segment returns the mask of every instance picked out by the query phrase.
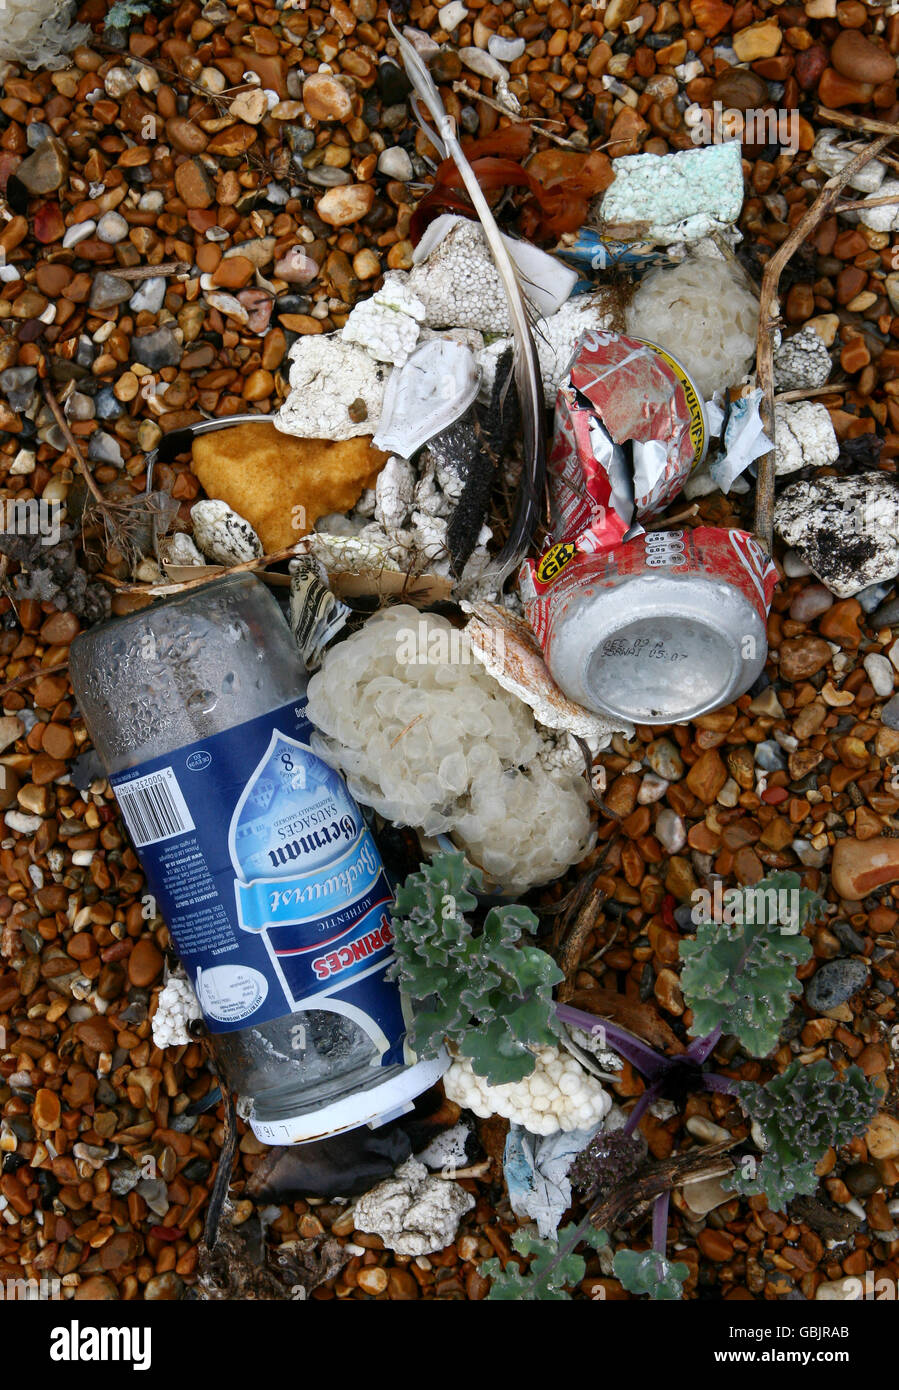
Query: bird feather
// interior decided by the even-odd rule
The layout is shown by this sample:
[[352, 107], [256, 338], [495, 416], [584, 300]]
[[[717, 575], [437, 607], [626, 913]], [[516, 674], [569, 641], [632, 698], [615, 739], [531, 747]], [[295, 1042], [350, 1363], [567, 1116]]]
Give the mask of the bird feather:
[[514, 345], [514, 376], [521, 415], [524, 452], [523, 467], [508, 537], [503, 548], [479, 583], [488, 580], [500, 588], [508, 575], [520, 564], [528, 549], [538, 519], [545, 479], [546, 452], [543, 386], [536, 346], [530, 324], [527, 304], [516, 269], [503, 242], [499, 228], [475, 174], [459, 142], [454, 119], [449, 115], [427, 68], [417, 51], [401, 34], [388, 13], [388, 21], [409, 78], [417, 95], [431, 114], [442, 143], [458, 169], [468, 195], [482, 225], [507, 298]]

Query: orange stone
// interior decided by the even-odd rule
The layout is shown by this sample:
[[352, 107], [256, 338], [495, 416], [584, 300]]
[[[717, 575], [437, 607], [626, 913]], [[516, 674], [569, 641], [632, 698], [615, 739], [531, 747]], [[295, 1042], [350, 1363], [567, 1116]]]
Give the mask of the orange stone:
[[688, 771], [686, 781], [689, 788], [701, 801], [708, 805], [714, 801], [727, 779], [727, 769], [717, 751], [711, 749], [704, 752]]
[[213, 274], [213, 282], [218, 286], [229, 289], [237, 289], [244, 288], [253, 277], [254, 271], [253, 264], [245, 256], [237, 255], [223, 258], [216, 268]]
[[863, 636], [858, 627], [858, 621], [862, 614], [862, 607], [856, 598], [849, 598], [836, 603], [822, 615], [818, 623], [819, 633], [828, 640], [851, 649], [857, 648]]
[[899, 881], [899, 839], [873, 837], [862, 841], [856, 838], [842, 837], [837, 840], [833, 854], [831, 879], [833, 887], [839, 896], [848, 901], [858, 902], [885, 885]]
[[866, 82], [860, 82], [843, 76], [835, 68], [826, 67], [821, 75], [817, 95], [819, 101], [822, 105], [835, 109], [850, 105], [869, 104], [873, 91], [873, 84]]

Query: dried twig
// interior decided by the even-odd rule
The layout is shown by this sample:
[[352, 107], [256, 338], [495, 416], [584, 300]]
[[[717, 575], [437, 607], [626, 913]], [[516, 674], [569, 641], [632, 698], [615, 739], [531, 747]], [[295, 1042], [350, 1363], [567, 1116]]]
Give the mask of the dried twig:
[[667, 528], [689, 520], [697, 516], [699, 511], [698, 503], [694, 503], [683, 510], [670, 515], [647, 522], [644, 529], [648, 532]]
[[872, 134], [888, 134], [895, 138], [899, 135], [899, 128], [895, 125], [872, 118], [860, 116], [827, 108], [819, 105], [816, 112], [821, 118], [828, 123]]
[[515, 117], [499, 102], [483, 93], [477, 92], [462, 81], [454, 81], [453, 86], [453, 91], [474, 101], [481, 102], [517, 123], [522, 123], [541, 127], [537, 132], [558, 145], [582, 153], [588, 153], [571, 141], [548, 130], [545, 126], [552, 118]]
[[190, 263], [181, 261], [172, 261], [153, 266], [144, 266], [117, 268], [104, 272], [130, 282], [139, 282], [152, 278], [173, 275], [187, 275], [191, 269]]
[[45, 677], [61, 673], [68, 670], [68, 661], [26, 673], [0, 686], [0, 697], [11, 691]]
[[42, 382], [43, 392], [46, 402], [72, 453], [78, 470], [81, 474], [94, 501], [100, 509], [108, 505], [101, 492], [72, 433], [58, 400], [48, 378]]
[[197, 578], [175, 583], [129, 583], [102, 572], [97, 577], [108, 583], [121, 594], [140, 594], [150, 598], [163, 597], [185, 592], [234, 574], [251, 572], [293, 558], [299, 553], [295, 546], [228, 567], [209, 566], [215, 572], [205, 573]]
[[817, 387], [792, 390], [776, 393], [774, 397], [775, 402], [787, 402], [821, 396], [838, 395], [850, 387], [851, 383], [844, 380]]
[[[876, 123], [887, 132], [860, 153], [824, 184], [822, 190], [782, 244], [774, 252], [765, 265], [761, 288], [757, 345], [757, 382], [763, 393], [761, 415], [766, 434], [774, 441], [774, 423], [773, 331], [777, 324], [771, 308], [778, 295], [780, 277], [784, 268], [798, 248], [807, 241], [817, 226], [832, 212], [845, 185], [899, 134], [899, 127]], [[758, 539], [770, 552], [773, 536], [775, 453], [773, 448], [759, 460], [754, 526]]]
[[722, 1156], [740, 1140], [730, 1139], [666, 1160], [648, 1164], [639, 1172], [618, 1186], [591, 1209], [588, 1217], [595, 1228], [601, 1229], [635, 1220], [647, 1212], [657, 1196], [681, 1184], [702, 1179], [724, 1176], [732, 1171], [733, 1163]]
[[[122, 502], [111, 501], [104, 497], [93, 476], [50, 383], [49, 376], [42, 383], [43, 394], [89, 491], [91, 500], [84, 510], [82, 526], [95, 516], [103, 526], [108, 547], [116, 549], [127, 563], [136, 564], [143, 554], [134, 539], [134, 531], [154, 509], [152, 500], [147, 494]], [[107, 579], [107, 575], [101, 573], [100, 578]]]

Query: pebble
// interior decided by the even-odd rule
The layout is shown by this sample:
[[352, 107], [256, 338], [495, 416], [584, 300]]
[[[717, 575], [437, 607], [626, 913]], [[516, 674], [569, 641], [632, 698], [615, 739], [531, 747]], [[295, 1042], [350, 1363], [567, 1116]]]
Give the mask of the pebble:
[[307, 171], [307, 177], [309, 182], [318, 187], [330, 188], [344, 186], [352, 183], [352, 174], [345, 169], [323, 164]]
[[117, 468], [121, 468], [124, 462], [119, 441], [104, 431], [97, 430], [91, 434], [88, 447], [88, 457], [91, 461], [111, 465]]
[[899, 625], [899, 598], [895, 598], [883, 604], [871, 615], [871, 624], [874, 629]]
[[247, 521], [222, 502], [217, 500], [204, 500], [194, 504], [190, 511], [194, 530], [194, 538], [198, 547], [209, 560], [225, 565], [235, 565], [262, 555], [263, 548], [256, 533]]
[[450, 0], [450, 2], [438, 9], [437, 20], [440, 28], [451, 35], [468, 16], [468, 8], [459, 0]]
[[4, 753], [19, 738], [25, 733], [25, 726], [22, 720], [15, 715], [0, 716], [0, 754]]
[[38, 831], [43, 823], [42, 817], [38, 815], [25, 814], [17, 811], [5, 811], [5, 821], [8, 829], [27, 835], [33, 835]]
[[408, 182], [414, 175], [412, 161], [406, 150], [400, 146], [392, 146], [384, 150], [379, 157], [377, 167], [379, 172], [389, 178], [402, 182]]
[[113, 210], [104, 214], [97, 223], [96, 232], [98, 239], [107, 244], [115, 244], [123, 240], [128, 234], [128, 224], [124, 217]]
[[831, 879], [835, 891], [843, 900], [860, 902], [883, 886], [899, 881], [899, 839], [875, 836], [864, 841], [845, 835], [837, 839], [833, 852]]
[[370, 184], [360, 184], [356, 183], [344, 188], [334, 188], [327, 192], [318, 202], [316, 210], [321, 220], [331, 226], [338, 227], [345, 226], [358, 221], [371, 211], [375, 196], [374, 189]]
[[669, 782], [680, 780], [684, 774], [684, 764], [676, 746], [669, 738], [659, 738], [653, 740], [648, 746], [646, 752], [646, 759], [654, 773]]
[[162, 971], [164, 960], [162, 954], [149, 938], [141, 938], [135, 944], [128, 959], [128, 977], [132, 985], [139, 987], [147, 987], [153, 984]]
[[248, 311], [241, 301], [233, 295], [217, 291], [211, 291], [206, 295], [207, 304], [211, 307], [216, 309], [226, 317], [235, 320], [240, 324], [248, 324]]
[[894, 687], [894, 672], [891, 662], [881, 655], [872, 653], [865, 657], [863, 665], [876, 695], [883, 697], [891, 695]]
[[292, 284], [306, 285], [312, 282], [319, 274], [319, 264], [305, 252], [301, 246], [295, 246], [288, 251], [275, 263], [274, 272], [276, 277]]
[[790, 618], [796, 621], [805, 623], [810, 622], [828, 610], [834, 604], [834, 598], [832, 593], [822, 585], [814, 584], [801, 589], [791, 604], [789, 612]]
[[54, 136], [47, 139], [15, 169], [16, 177], [32, 196], [46, 195], [59, 189], [67, 177], [69, 165], [69, 157], [65, 144]]
[[167, 367], [179, 366], [182, 350], [173, 330], [167, 326], [163, 326], [131, 340], [131, 359], [154, 371]]
[[861, 1296], [861, 1285], [855, 1280], [844, 1276], [835, 1280], [823, 1281], [818, 1285], [815, 1291], [815, 1301], [857, 1301]]
[[882, 1111], [874, 1117], [865, 1134], [865, 1141], [870, 1157], [876, 1160], [894, 1159], [899, 1157], [899, 1121], [889, 1114]]
[[871, 585], [857, 593], [855, 597], [865, 613], [870, 615], [883, 602], [892, 587], [892, 582]]
[[767, 772], [781, 771], [786, 769], [787, 763], [781, 748], [774, 740], [764, 740], [755, 745], [754, 759], [757, 766]]
[[75, 223], [68, 227], [63, 237], [62, 244], [64, 249], [69, 249], [77, 245], [82, 241], [92, 236], [96, 228], [97, 224], [92, 218], [78, 223]]
[[797, 551], [790, 549], [784, 555], [783, 563], [785, 574], [790, 578], [805, 577], [812, 573], [811, 569], [801, 557]]
[[890, 729], [899, 730], [899, 695], [894, 695], [883, 707], [881, 713], [881, 722]]
[[101, 271], [94, 276], [90, 299], [90, 307], [96, 309], [109, 309], [130, 299], [133, 290], [127, 281], [119, 277]]
[[655, 833], [657, 838], [665, 851], [670, 855], [678, 854], [686, 842], [686, 830], [683, 820], [670, 808], [664, 807], [660, 812], [655, 824]]
[[829, 663], [832, 656], [830, 647], [826, 641], [815, 637], [803, 637], [784, 640], [779, 651], [780, 673], [785, 680], [793, 682], [805, 679], [815, 674]]
[[809, 1007], [819, 1013], [831, 1010], [848, 1001], [866, 984], [868, 977], [868, 968], [865, 962], [849, 958], [833, 960], [820, 965], [813, 976], [805, 984], [805, 998]]
[[525, 51], [526, 43], [524, 38], [509, 39], [494, 33], [487, 42], [488, 53], [502, 63], [512, 63], [522, 56]]
[[335, 77], [320, 73], [311, 76], [303, 83], [302, 98], [306, 113], [315, 121], [346, 120], [352, 113], [352, 99], [346, 86]]
[[661, 799], [666, 793], [670, 784], [667, 780], [653, 772], [648, 772], [643, 777], [637, 797], [638, 805], [653, 804]]
[[476, 47], [466, 47], [459, 50], [458, 55], [462, 63], [472, 71], [480, 76], [499, 83], [506, 84], [509, 79], [509, 71], [493, 57], [483, 50]]
[[155, 315], [161, 309], [165, 299], [167, 284], [165, 277], [150, 277], [142, 282], [129, 301], [129, 308], [136, 313], [147, 312]]
[[896, 78], [896, 61], [887, 49], [873, 43], [856, 29], [843, 29], [837, 36], [831, 49], [831, 61], [836, 71], [846, 78], [876, 85]]

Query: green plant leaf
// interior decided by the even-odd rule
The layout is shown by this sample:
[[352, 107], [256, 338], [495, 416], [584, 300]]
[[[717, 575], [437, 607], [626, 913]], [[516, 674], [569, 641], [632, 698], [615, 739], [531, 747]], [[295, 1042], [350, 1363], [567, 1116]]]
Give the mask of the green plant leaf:
[[648, 1294], [652, 1300], [669, 1301], [679, 1300], [682, 1295], [682, 1286], [689, 1274], [689, 1267], [685, 1263], [668, 1261], [667, 1257], [652, 1249], [641, 1252], [625, 1249], [617, 1252], [613, 1259], [613, 1272], [627, 1291], [636, 1295]]
[[680, 941], [678, 951], [685, 964], [679, 981], [686, 1001], [693, 1012], [692, 1035], [706, 1035], [718, 1028], [737, 1037], [742, 1047], [753, 1056], [767, 1056], [777, 1045], [781, 1028], [791, 1008], [791, 996], [798, 991], [796, 968], [811, 957], [811, 943], [798, 932], [821, 901], [816, 895], [801, 889], [798, 874], [780, 872], [748, 888], [726, 893], [724, 921], [700, 923], [693, 938]]
[[[523, 1230], [516, 1231], [511, 1242], [516, 1252], [530, 1259], [530, 1266], [522, 1271], [511, 1260], [504, 1271], [498, 1258], [489, 1259], [479, 1266], [480, 1273], [493, 1281], [487, 1297], [488, 1301], [570, 1301], [571, 1296], [565, 1288], [579, 1284], [585, 1275], [586, 1265], [584, 1257], [572, 1251], [559, 1259], [558, 1252], [575, 1237], [579, 1228], [572, 1223], [558, 1231], [556, 1239], [542, 1239]], [[588, 1225], [581, 1233], [582, 1241], [594, 1249], [600, 1249], [608, 1244], [607, 1234]]]
[[522, 1080], [535, 1069], [534, 1046], [554, 1043], [558, 1036], [551, 990], [564, 976], [550, 956], [530, 943], [522, 944], [522, 935], [535, 932], [539, 920], [526, 908], [514, 904], [490, 909], [477, 936], [466, 915], [478, 906], [471, 888], [481, 885], [481, 876], [459, 852], [440, 854], [407, 879], [397, 891], [393, 919], [396, 958], [388, 977], [398, 981], [415, 1006], [410, 1035], [413, 1046], [422, 1056], [433, 1056], [448, 1039], [460, 1054], [469, 1058], [476, 1073], [495, 1085]]
[[826, 1059], [804, 1066], [797, 1060], [763, 1086], [747, 1082], [737, 1083], [736, 1092], [746, 1114], [762, 1129], [766, 1147], [760, 1160], [746, 1159], [724, 1185], [746, 1196], [764, 1194], [772, 1211], [783, 1211], [795, 1196], [813, 1194], [819, 1182], [814, 1168], [830, 1147], [842, 1145], [865, 1130], [878, 1107], [878, 1091], [874, 1082], [867, 1080], [859, 1067], [851, 1065], [841, 1077]]

